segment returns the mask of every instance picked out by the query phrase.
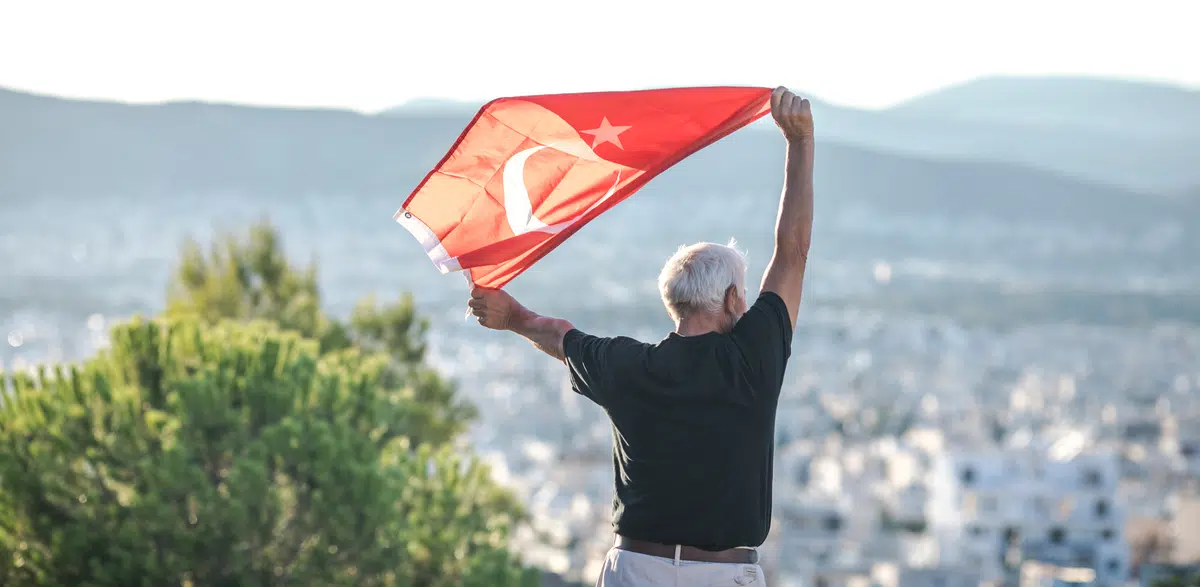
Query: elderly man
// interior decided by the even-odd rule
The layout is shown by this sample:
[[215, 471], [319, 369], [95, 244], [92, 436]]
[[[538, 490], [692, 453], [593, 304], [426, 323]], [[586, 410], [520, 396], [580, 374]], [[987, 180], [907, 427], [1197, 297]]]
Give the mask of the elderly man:
[[770, 529], [775, 416], [800, 300], [813, 218], [813, 125], [809, 102], [780, 87], [771, 95], [771, 113], [787, 142], [784, 185], [775, 228], [774, 251], [766, 269], [757, 299], [747, 308], [745, 257], [733, 247], [703, 242], [682, 248], [668, 260], [658, 279], [662, 299], [677, 328], [660, 341], [651, 344], [626, 337], [600, 337], [582, 332], [565, 320], [537, 315], [500, 290], [473, 289], [469, 306], [482, 326], [518, 333], [548, 355], [565, 362], [573, 389], [605, 409], [612, 423], [615, 495], [612, 521], [616, 538], [597, 584], [603, 586], [764, 585], [757, 551]]

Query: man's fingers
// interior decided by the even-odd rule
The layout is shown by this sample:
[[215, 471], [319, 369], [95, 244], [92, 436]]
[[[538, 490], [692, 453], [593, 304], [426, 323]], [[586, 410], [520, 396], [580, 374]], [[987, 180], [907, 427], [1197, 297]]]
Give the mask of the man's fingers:
[[478, 299], [484, 297], [485, 290], [478, 286], [473, 285], [470, 294], [472, 298]]
[[782, 86], [777, 86], [772, 92], [770, 99], [771, 109], [778, 112], [782, 99], [786, 94], [787, 90]]
[[787, 108], [784, 112], [784, 121], [789, 128], [795, 131], [806, 131], [811, 125], [811, 105], [809, 100], [793, 94], [787, 104]]
[[800, 115], [807, 116], [811, 113], [811, 108], [809, 100], [805, 99], [801, 99], [798, 105], [798, 112]]
[[794, 131], [795, 123], [797, 97], [793, 93], [789, 92], [783, 99], [781, 107], [780, 125], [788, 132]]
[[473, 309], [479, 309], [484, 307], [486, 303], [482, 298], [476, 298], [472, 297], [474, 298], [469, 299], [467, 303], [468, 306]]

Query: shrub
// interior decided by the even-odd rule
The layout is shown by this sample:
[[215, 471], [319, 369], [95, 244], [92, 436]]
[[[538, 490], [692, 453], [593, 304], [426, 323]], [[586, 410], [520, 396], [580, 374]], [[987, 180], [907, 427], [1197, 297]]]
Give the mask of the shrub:
[[0, 375], [0, 585], [147, 586], [388, 585], [429, 587], [535, 585], [539, 573], [522, 566], [505, 548], [510, 528], [526, 516], [510, 494], [496, 486], [479, 463], [451, 447], [476, 413], [425, 360], [426, 321], [416, 314], [410, 294], [384, 306], [366, 297], [345, 322], [323, 311], [315, 264], [295, 267], [286, 258], [278, 231], [263, 221], [242, 236], [223, 233], [206, 249], [193, 241], [185, 243], [169, 285], [165, 317], [119, 324], [111, 332], [111, 345], [79, 365], [46, 367], [34, 374]]
[[511, 558], [504, 548], [516, 506], [477, 463], [454, 456], [446, 445], [414, 447], [404, 431], [421, 408], [411, 395], [392, 385], [390, 355], [351, 348], [322, 352], [320, 343], [266, 322], [135, 319], [112, 329], [111, 346], [80, 365], [11, 376], [0, 418], [0, 585], [136, 586], [400, 585], [535, 585], [538, 575]]
[[411, 294], [406, 292], [391, 304], [379, 305], [371, 295], [362, 299], [346, 323], [339, 321], [322, 310], [316, 263], [296, 267], [287, 259], [279, 232], [265, 220], [250, 227], [244, 235], [221, 233], [207, 249], [191, 239], [182, 245], [180, 261], [171, 278], [167, 294], [167, 316], [195, 315], [210, 323], [224, 319], [245, 320], [264, 319], [318, 341], [321, 354], [354, 347], [385, 353], [389, 359], [384, 380], [408, 393], [422, 412], [413, 414], [405, 429], [414, 445], [429, 442], [440, 444], [456, 438], [477, 415], [474, 406], [458, 398], [454, 387], [426, 364], [424, 339], [429, 323], [416, 314]]

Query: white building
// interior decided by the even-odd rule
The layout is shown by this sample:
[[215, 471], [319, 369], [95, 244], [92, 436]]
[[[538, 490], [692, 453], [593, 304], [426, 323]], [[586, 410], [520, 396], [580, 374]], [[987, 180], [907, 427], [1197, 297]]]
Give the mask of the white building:
[[872, 579], [872, 565], [864, 562], [841, 563], [836, 562], [809, 573], [801, 580], [801, 584], [813, 587], [870, 587], [876, 583]]
[[1200, 418], [1186, 418], [1177, 420], [1172, 418], [1166, 428], [1165, 433], [1160, 440], [1159, 447], [1165, 453], [1175, 462], [1176, 466], [1183, 475], [1192, 478], [1200, 478]]
[[776, 495], [776, 515], [781, 523], [777, 534], [778, 550], [786, 559], [780, 561], [780, 568], [789, 571], [807, 571], [827, 565], [844, 549], [844, 536], [851, 507], [850, 500], [820, 499], [810, 493], [787, 496]]
[[1096, 575], [1094, 570], [1086, 567], [1073, 567], [1033, 561], [1029, 561], [1021, 565], [1020, 572], [1019, 587], [1085, 587], [1095, 583]]
[[978, 587], [981, 583], [981, 576], [979, 570], [963, 567], [928, 567], [926, 568], [903, 568], [899, 569], [896, 587]]
[[[1087, 566], [1095, 571], [1097, 584], [1107, 585], [1123, 582], [1129, 575], [1129, 552], [1124, 540], [1125, 510], [1116, 500], [1120, 458], [1112, 452], [1082, 452], [1088, 440], [1077, 433], [1067, 433], [1052, 444], [1030, 441], [1028, 435], [1018, 441], [1021, 446], [973, 452], [951, 452], [935, 464], [930, 481], [931, 498], [928, 513], [931, 529], [938, 538], [941, 564], [962, 565], [980, 569], [985, 582], [1000, 580], [1023, 559], [1040, 560], [1068, 566]], [[1057, 563], [1064, 556], [1072, 560]]]
[[1172, 559], [1178, 563], [1200, 564], [1200, 496], [1192, 495], [1178, 497], [1172, 501], [1172, 510], [1171, 531], [1174, 541]]

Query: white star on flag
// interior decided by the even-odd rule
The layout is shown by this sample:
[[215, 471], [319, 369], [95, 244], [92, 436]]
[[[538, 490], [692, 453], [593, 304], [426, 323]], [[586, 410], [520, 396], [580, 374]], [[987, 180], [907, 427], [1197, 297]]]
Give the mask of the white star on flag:
[[631, 126], [613, 126], [605, 116], [597, 129], [585, 130], [579, 132], [586, 134], [593, 135], [594, 139], [591, 146], [593, 150], [599, 145], [605, 143], [611, 143], [623, 150], [623, 147], [619, 139], [620, 134], [631, 128]]

